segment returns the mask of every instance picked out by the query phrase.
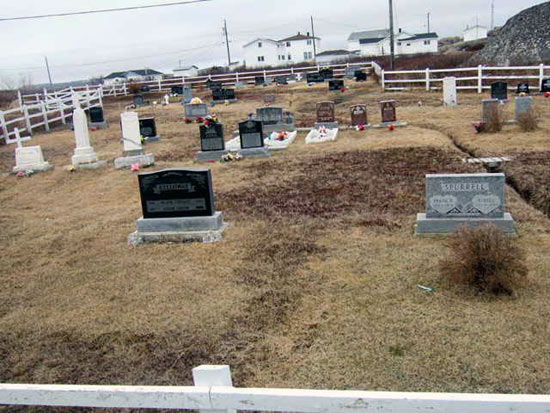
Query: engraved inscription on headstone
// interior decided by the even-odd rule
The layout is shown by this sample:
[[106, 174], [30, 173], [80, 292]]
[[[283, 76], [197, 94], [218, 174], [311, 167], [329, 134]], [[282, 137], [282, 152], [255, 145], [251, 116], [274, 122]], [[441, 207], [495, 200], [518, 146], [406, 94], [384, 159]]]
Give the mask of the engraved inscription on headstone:
[[205, 152], [210, 151], [221, 151], [225, 150], [225, 146], [223, 129], [223, 125], [219, 123], [210, 123], [208, 126], [204, 125], [200, 126], [201, 150]]
[[496, 218], [502, 218], [504, 214], [505, 203], [504, 190], [505, 179], [503, 174], [444, 174], [440, 175], [427, 175], [427, 218], [434, 218], [487, 217]]
[[200, 117], [204, 117], [208, 115], [208, 108], [206, 104], [186, 104], [184, 107], [185, 112], [185, 116], [192, 119]]
[[334, 102], [328, 101], [324, 101], [326, 102], [321, 102], [317, 103], [316, 108], [316, 115], [317, 123], [326, 123], [335, 122], [335, 107]]
[[394, 100], [387, 100], [389, 101], [384, 101], [380, 102], [381, 106], [381, 112], [382, 122], [385, 123], [392, 122], [396, 122], [396, 101]]
[[321, 83], [325, 81], [325, 79], [321, 74], [316, 72], [317, 73], [307, 73], [306, 78], [307, 83]]
[[342, 80], [330, 80], [329, 83], [329, 90], [332, 91], [339, 91], [344, 88], [344, 81]]
[[359, 104], [350, 107], [351, 121], [351, 126], [366, 125], [368, 124], [367, 113], [367, 106], [363, 104]]
[[543, 93], [550, 92], [550, 78], [545, 78], [547, 79], [543, 79], [541, 83], [541, 93]]
[[248, 120], [243, 122], [239, 123], [239, 131], [241, 148], [244, 149], [256, 148], [260, 148], [264, 146], [263, 130], [261, 121]]
[[164, 218], [210, 216], [214, 215], [215, 209], [211, 174], [210, 170], [167, 169], [155, 172], [138, 174], [141, 199], [144, 218]]
[[530, 89], [529, 84], [524, 82], [525, 83], [522, 83], [518, 84], [517, 89], [517, 94], [521, 94], [523, 93], [529, 95], [530, 93]]

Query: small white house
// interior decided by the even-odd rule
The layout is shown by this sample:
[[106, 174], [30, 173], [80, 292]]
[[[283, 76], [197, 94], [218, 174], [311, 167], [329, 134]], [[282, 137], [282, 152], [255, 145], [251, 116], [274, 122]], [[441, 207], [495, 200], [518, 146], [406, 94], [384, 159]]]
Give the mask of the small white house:
[[[359, 50], [360, 56], [381, 56], [390, 54], [390, 32], [387, 28], [382, 30], [364, 31], [352, 33], [348, 38], [348, 52]], [[400, 29], [394, 36], [394, 50], [396, 55], [402, 55], [426, 53], [437, 53], [439, 37], [436, 33], [429, 33], [411, 34]]]
[[108, 86], [126, 82], [131, 81], [143, 82], [148, 81], [152, 81], [159, 80], [163, 78], [163, 74], [162, 73], [152, 69], [141, 69], [139, 70], [133, 70], [121, 72], [114, 72], [103, 78], [103, 84]]
[[194, 77], [198, 76], [198, 67], [194, 65], [190, 65], [192, 66], [181, 67], [181, 66], [173, 70], [174, 74], [174, 75], [178, 76], [187, 77]]
[[298, 34], [281, 40], [276, 40], [265, 38], [258, 38], [253, 41], [248, 43], [243, 46], [245, 58], [244, 62], [247, 68], [256, 68], [268, 66], [273, 66], [293, 64], [314, 60], [314, 43], [318, 51], [320, 48], [320, 38], [311, 36], [308, 32], [305, 36], [298, 31]]
[[488, 37], [488, 28], [481, 26], [477, 25], [472, 27], [468, 27], [464, 30], [463, 35], [464, 42], [475, 41], [475, 40], [484, 39]]
[[354, 51], [340, 50], [327, 50], [317, 54], [315, 59], [317, 63], [329, 63], [334, 62], [347, 61], [351, 59], [359, 56], [359, 50]]

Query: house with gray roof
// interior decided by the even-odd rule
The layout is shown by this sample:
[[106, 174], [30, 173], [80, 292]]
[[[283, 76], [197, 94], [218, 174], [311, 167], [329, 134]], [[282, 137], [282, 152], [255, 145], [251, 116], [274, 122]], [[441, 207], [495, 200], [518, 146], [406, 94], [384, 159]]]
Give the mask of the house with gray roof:
[[162, 79], [163, 73], [155, 70], [146, 68], [146, 69], [131, 70], [118, 72], [114, 72], [108, 75], [103, 78], [103, 83], [106, 85], [113, 85], [126, 82], [133, 81], [139, 82], [152, 81]]
[[[379, 30], [352, 32], [348, 38], [348, 52], [359, 50], [360, 56], [382, 56], [390, 54], [390, 30], [385, 29]], [[425, 53], [438, 53], [438, 42], [439, 38], [437, 34], [433, 32], [427, 33], [411, 34], [400, 29], [394, 35], [394, 46], [396, 55], [405, 55]]]
[[268, 66], [274, 66], [301, 63], [307, 61], [314, 61], [315, 57], [314, 50], [320, 51], [320, 38], [311, 36], [309, 32], [305, 34], [298, 33], [298, 34], [278, 40], [267, 38], [259, 38], [247, 43], [243, 46], [245, 58], [245, 64], [247, 68], [256, 68]]

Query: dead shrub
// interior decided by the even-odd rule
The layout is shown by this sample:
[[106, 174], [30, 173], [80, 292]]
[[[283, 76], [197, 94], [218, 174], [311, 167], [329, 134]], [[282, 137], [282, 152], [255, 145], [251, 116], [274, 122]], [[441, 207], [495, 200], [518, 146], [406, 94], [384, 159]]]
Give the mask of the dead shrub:
[[501, 112], [498, 108], [488, 111], [487, 116], [481, 130], [484, 133], [497, 133], [501, 131], [503, 127], [503, 120]]
[[550, 188], [545, 186], [535, 191], [532, 198], [532, 202], [535, 207], [544, 213], [548, 216], [550, 216]]
[[529, 110], [522, 113], [518, 116], [518, 124], [521, 130], [525, 132], [531, 132], [537, 130], [538, 126], [537, 118], [535, 113], [533, 110]]
[[478, 293], [506, 294], [510, 295], [520, 279], [526, 276], [528, 271], [524, 263], [525, 258], [522, 250], [515, 245], [515, 241], [494, 225], [490, 224], [473, 228], [462, 227], [446, 241], [450, 254], [440, 262], [440, 271], [443, 276], [453, 282], [460, 285], [474, 288]]

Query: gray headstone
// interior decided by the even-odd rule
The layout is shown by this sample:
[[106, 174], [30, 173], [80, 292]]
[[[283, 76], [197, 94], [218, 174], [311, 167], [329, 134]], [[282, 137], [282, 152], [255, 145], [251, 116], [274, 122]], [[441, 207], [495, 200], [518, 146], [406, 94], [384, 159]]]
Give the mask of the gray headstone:
[[518, 121], [522, 113], [530, 113], [532, 110], [533, 98], [531, 97], [525, 96], [527, 97], [516, 97], [515, 106], [515, 120]]
[[482, 101], [482, 121], [484, 122], [488, 122], [494, 114], [494, 113], [498, 113], [499, 109], [499, 100], [497, 99], [485, 99], [483, 100]]
[[257, 108], [256, 112], [256, 116], [257, 120], [262, 122], [263, 124], [268, 125], [282, 123], [283, 121], [283, 108], [279, 107], [265, 107], [261, 108]]
[[196, 119], [194, 118], [204, 117], [208, 115], [208, 108], [206, 104], [196, 104], [192, 105], [187, 103], [184, 107], [185, 111], [185, 115], [187, 118]]
[[183, 101], [186, 105], [187, 104], [193, 99], [193, 93], [191, 88], [187, 87], [186, 87], [184, 88], [183, 89]]

